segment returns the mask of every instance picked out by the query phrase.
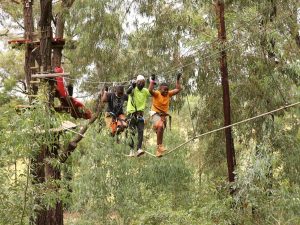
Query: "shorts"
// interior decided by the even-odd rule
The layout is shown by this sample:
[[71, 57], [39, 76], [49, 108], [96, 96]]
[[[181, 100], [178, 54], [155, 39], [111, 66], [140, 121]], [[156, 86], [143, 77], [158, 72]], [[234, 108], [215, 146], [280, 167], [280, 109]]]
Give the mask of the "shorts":
[[165, 129], [167, 124], [166, 116], [163, 116], [156, 113], [157, 114], [153, 114], [151, 117], [152, 125], [153, 125], [153, 129], [155, 129], [155, 130], [159, 128], [159, 127], [163, 127], [161, 128]]
[[125, 121], [126, 118], [124, 114], [120, 114], [117, 118], [118, 119], [113, 118], [107, 111], [105, 114], [105, 119], [106, 127], [111, 130], [111, 133], [114, 134], [116, 133], [118, 127], [120, 132], [124, 130], [127, 126], [127, 123]]

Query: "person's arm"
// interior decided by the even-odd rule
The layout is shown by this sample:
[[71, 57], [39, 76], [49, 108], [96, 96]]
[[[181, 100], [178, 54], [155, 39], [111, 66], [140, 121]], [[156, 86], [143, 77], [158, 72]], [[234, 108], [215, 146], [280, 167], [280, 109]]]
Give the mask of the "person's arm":
[[106, 86], [105, 89], [101, 98], [101, 101], [104, 102], [108, 102], [108, 89]]
[[154, 91], [155, 79], [155, 74], [152, 74], [150, 78], [150, 82], [149, 87], [148, 89], [151, 95], [153, 96], [154, 95]]
[[171, 96], [178, 94], [182, 89], [180, 82], [180, 80], [182, 75], [183, 74], [179, 73], [178, 72], [176, 81], [176, 85], [175, 89], [171, 90], [170, 93]]
[[130, 85], [126, 92], [127, 95], [131, 94], [133, 90], [136, 86], [136, 82], [137, 81], [134, 80], [130, 81]]

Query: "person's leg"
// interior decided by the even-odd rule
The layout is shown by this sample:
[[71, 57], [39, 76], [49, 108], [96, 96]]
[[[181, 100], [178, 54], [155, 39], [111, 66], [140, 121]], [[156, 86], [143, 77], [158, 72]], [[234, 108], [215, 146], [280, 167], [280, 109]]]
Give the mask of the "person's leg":
[[160, 115], [156, 114], [152, 116], [152, 118], [153, 128], [157, 135], [157, 145], [158, 145], [162, 144], [163, 136], [164, 127], [164, 123]]
[[163, 136], [164, 130], [163, 123], [161, 120], [157, 126], [157, 130], [156, 128], [157, 132], [157, 145], [161, 145], [163, 142]]
[[165, 151], [165, 150], [162, 144], [163, 142], [163, 137], [164, 129], [166, 124], [165, 121], [165, 117], [161, 116], [159, 121], [158, 121], [156, 125], [157, 141], [157, 148], [156, 155], [157, 157], [161, 157]]
[[109, 130], [110, 126], [110, 125], [112, 121], [111, 115], [110, 117], [109, 113], [105, 112], [104, 118], [105, 120], [106, 126]]
[[128, 121], [129, 138], [128, 136], [129, 140], [129, 144], [128, 144], [130, 148], [130, 152], [129, 156], [134, 156], [134, 139], [133, 139], [135, 135], [136, 125], [136, 123], [135, 118], [132, 117], [131, 119], [130, 116]]
[[118, 133], [123, 132], [126, 127], [127, 127], [127, 123], [125, 121], [126, 118], [125, 115], [121, 114], [118, 116], [117, 128], [118, 126]]
[[117, 122], [113, 120], [112, 121], [110, 125], [111, 131], [111, 135], [114, 136], [115, 136], [117, 129]]
[[144, 133], [144, 120], [138, 120], [137, 123], [138, 140], [137, 147], [137, 155], [138, 157], [144, 154], [145, 153], [144, 150], [142, 150], [143, 137]]
[[113, 120], [109, 113], [106, 112], [105, 115], [105, 120], [106, 126], [109, 130], [110, 129], [112, 135], [113, 137], [116, 131], [116, 124], [114, 124]]
[[144, 130], [144, 121], [138, 121], [137, 123], [138, 139], [137, 149], [141, 149], [142, 147], [143, 140]]

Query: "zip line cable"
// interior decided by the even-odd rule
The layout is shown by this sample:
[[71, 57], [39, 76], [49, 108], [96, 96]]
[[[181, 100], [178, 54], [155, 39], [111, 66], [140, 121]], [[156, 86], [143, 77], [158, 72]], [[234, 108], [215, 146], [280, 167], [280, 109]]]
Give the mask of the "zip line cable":
[[195, 136], [196, 137], [191, 138], [185, 142], [177, 146], [171, 150], [165, 153], [164, 156], [165, 156], [173, 152], [178, 149], [194, 140], [207, 135], [210, 134], [214, 133], [218, 131], [224, 130], [224, 129], [228, 128], [244, 123], [251, 121], [264, 116], [280, 111], [288, 108], [296, 106], [300, 104], [300, 101], [292, 104], [286, 105], [276, 109], [259, 115], [245, 119], [241, 121], [225, 126], [209, 131]]
[[[213, 56], [217, 55], [222, 51], [230, 49], [230, 48], [236, 46], [234, 45], [238, 43], [238, 39], [235, 38], [230, 41], [226, 43], [232, 43], [232, 44], [221, 50], [216, 52], [199, 58], [198, 61], [213, 57]], [[190, 62], [192, 63], [185, 64], [178, 66], [174, 66], [173, 69], [172, 69], [165, 71], [161, 71], [157, 73], [163, 74], [167, 74], [173, 72], [175, 72], [179, 69], [177, 68], [182, 68], [186, 67], [190, 65], [196, 64], [198, 62]], [[112, 84], [117, 83], [115, 84], [122, 83], [128, 83], [131, 81], [129, 80], [125, 80], [123, 81], [84, 81], [84, 83], [89, 83], [102, 84], [107, 83]], [[254, 22], [258, 17], [260, 20], [259, 15], [258, 15], [246, 22], [244, 23], [250, 23]], [[242, 25], [228, 32], [232, 32], [236, 31], [242, 27], [244, 27]], [[197, 48], [195, 53], [190, 55], [190, 56], [197, 55], [195, 54], [202, 50]], [[208, 44], [211, 45], [219, 41], [217, 38], [216, 40]], [[66, 79], [70, 80], [74, 80], [76, 81], [78, 79], [67, 78]], [[269, 33], [270, 35], [278, 30], [274, 30]], [[288, 16], [284, 18], [287, 18], [291, 15], [286, 15]], [[192, 49], [190, 50], [194, 50], [196, 49]], [[263, 32], [263, 31], [264, 30], [260, 31]], [[187, 53], [186, 51], [185, 55]]]

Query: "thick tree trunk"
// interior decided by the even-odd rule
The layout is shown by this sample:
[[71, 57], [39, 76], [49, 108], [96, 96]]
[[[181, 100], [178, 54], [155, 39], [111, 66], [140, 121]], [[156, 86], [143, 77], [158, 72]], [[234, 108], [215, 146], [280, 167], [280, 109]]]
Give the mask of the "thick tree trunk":
[[[221, 48], [220, 57], [220, 69], [222, 77], [223, 97], [224, 124], [226, 126], [231, 125], [231, 116], [230, 97], [229, 84], [228, 80], [227, 57], [226, 52], [224, 49], [224, 44], [226, 41], [226, 33], [224, 13], [224, 0], [217, 0], [215, 5], [216, 7], [216, 12], [218, 19], [218, 36], [220, 43]], [[236, 164], [234, 147], [231, 127], [225, 129], [226, 145], [227, 162], [228, 170], [228, 177], [230, 182], [235, 182], [235, 177], [234, 172]], [[233, 193], [233, 190], [230, 191]]]
[[[33, 40], [33, 36], [34, 28], [32, 12], [33, 1], [25, 0], [24, 3], [23, 7], [24, 23], [24, 39], [31, 41]], [[31, 67], [34, 67], [35, 63], [34, 56], [32, 53], [33, 49], [33, 44], [28, 44], [26, 45], [25, 56], [25, 67], [24, 65], [25, 76], [27, 91], [31, 92], [30, 88], [31, 72]]]
[[39, 23], [39, 25], [41, 29], [40, 50], [41, 59], [42, 67], [42, 71], [50, 71], [51, 69], [51, 51], [52, 31], [51, 23], [52, 15], [52, 1], [50, 0], [40, 0], [41, 12], [41, 17]]
[[[60, 168], [56, 168], [51, 165], [51, 160], [56, 159], [57, 159], [58, 156], [59, 144], [53, 144], [50, 149], [48, 148], [45, 155], [45, 174], [46, 182], [50, 182], [53, 186], [48, 187], [54, 192], [58, 193], [60, 186], [54, 182], [53, 181], [61, 179], [61, 175]], [[58, 200], [55, 205], [54, 207], [50, 207], [47, 211], [47, 224], [52, 225], [63, 225], [63, 210], [62, 201]], [[58, 136], [56, 142], [59, 143]]]
[[[33, 185], [37, 185], [42, 183], [45, 182], [45, 177], [44, 162], [43, 164], [45, 151], [45, 146], [41, 147], [41, 151], [38, 154], [31, 162], [32, 167], [31, 170], [31, 174], [33, 178], [32, 183]], [[34, 210], [34, 215], [30, 217], [30, 224], [33, 225], [39, 225], [46, 224], [47, 210], [43, 207]], [[35, 204], [38, 205], [42, 206], [41, 200], [38, 196], [36, 197], [35, 198]]]
[[[40, 151], [31, 161], [31, 176], [33, 177], [32, 184], [37, 185], [44, 182], [45, 180], [44, 163], [43, 165], [44, 155], [45, 151], [43, 146]], [[31, 41], [33, 41], [33, 37], [34, 27], [32, 11], [33, 1], [25, 0], [23, 3], [24, 27], [24, 39]], [[31, 75], [32, 70], [31, 69], [35, 64], [34, 54], [32, 52], [34, 47], [32, 43], [26, 45], [25, 56], [25, 64], [24, 68], [25, 72], [25, 76], [27, 91], [30, 92], [32, 91], [30, 87]], [[30, 224], [46, 224], [46, 211], [43, 207], [34, 211], [35, 215], [30, 217]], [[37, 197], [34, 204], [41, 205], [41, 200]], [[32, 92], [36, 92], [35, 88]], [[31, 99], [28, 100], [31, 102]]]

